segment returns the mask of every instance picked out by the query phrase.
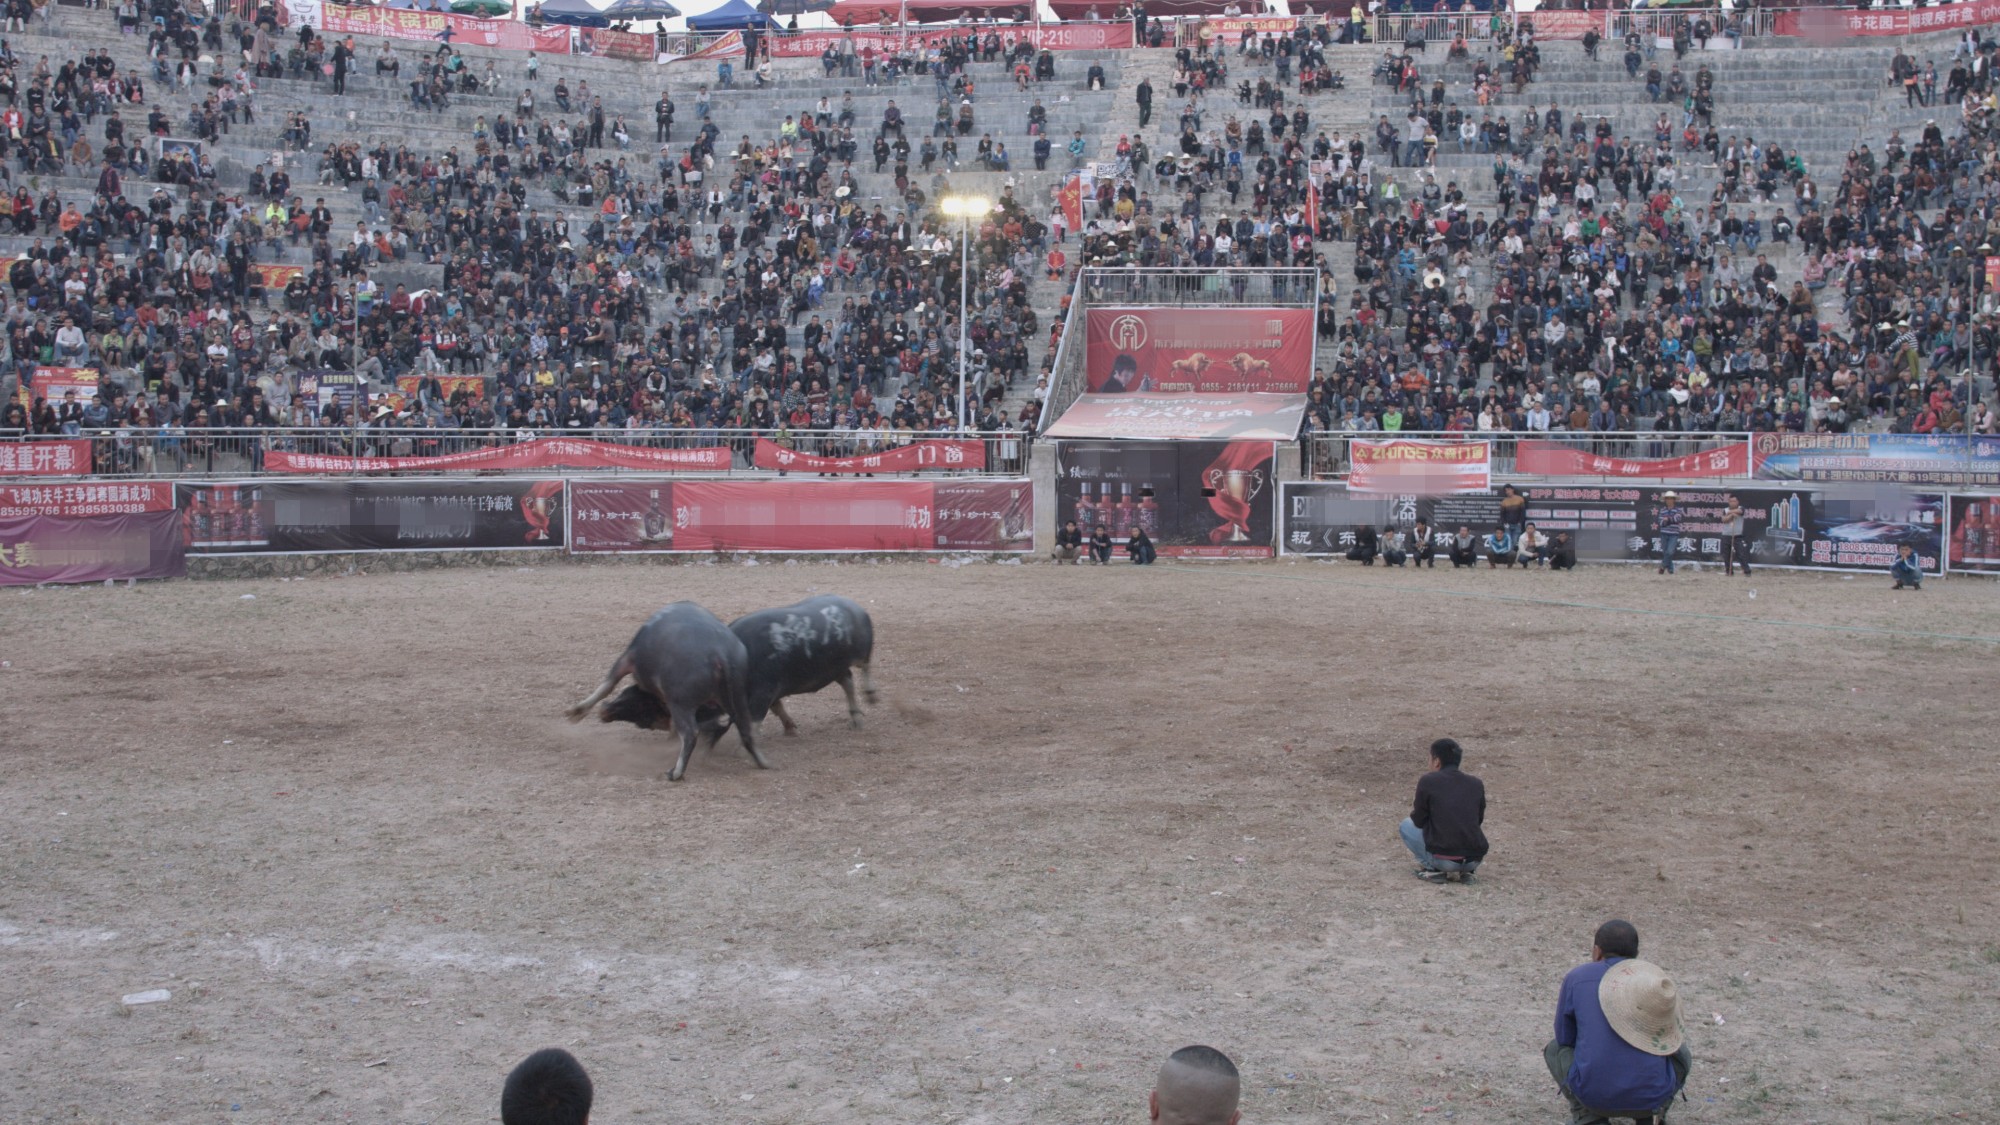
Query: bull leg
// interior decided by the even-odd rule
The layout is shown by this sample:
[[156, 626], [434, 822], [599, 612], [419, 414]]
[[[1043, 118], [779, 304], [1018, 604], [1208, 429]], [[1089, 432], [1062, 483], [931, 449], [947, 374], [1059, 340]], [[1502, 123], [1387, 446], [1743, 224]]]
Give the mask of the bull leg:
[[573, 723], [581, 721], [590, 711], [611, 694], [621, 680], [632, 670], [627, 656], [621, 655], [607, 674], [605, 679], [594, 692], [581, 701], [571, 706], [565, 713], [567, 720]]
[[[864, 661], [859, 663], [863, 695], [870, 706], [879, 703], [879, 696], [872, 684], [871, 669], [872, 661]], [[850, 688], [850, 704], [852, 701], [852, 692]]]
[[677, 762], [667, 775], [670, 782], [681, 782], [701, 732], [691, 709], [672, 706], [670, 710], [674, 727], [680, 732], [682, 745]]
[[859, 728], [862, 724], [862, 711], [855, 689], [853, 676], [851, 672], [840, 677], [838, 681], [846, 696], [851, 728]]
[[759, 769], [770, 769], [770, 764], [756, 747], [755, 721], [753, 721], [744, 686], [740, 682], [729, 685], [727, 697], [731, 720], [736, 729], [740, 741]]
[[770, 712], [781, 720], [783, 733], [788, 736], [794, 736], [798, 733], [796, 725], [787, 712], [783, 705], [782, 700], [774, 700], [771, 705]]

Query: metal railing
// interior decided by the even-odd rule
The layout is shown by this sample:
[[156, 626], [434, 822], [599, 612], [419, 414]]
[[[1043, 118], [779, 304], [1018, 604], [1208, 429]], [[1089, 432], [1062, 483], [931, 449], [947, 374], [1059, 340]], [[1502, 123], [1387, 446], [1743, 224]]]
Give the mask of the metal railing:
[[1078, 299], [1072, 305], [1072, 313], [1087, 302], [1091, 305], [1198, 306], [1279, 306], [1317, 309], [1320, 274], [1313, 268], [1247, 268], [1093, 267], [1080, 270]]
[[[0, 432], [0, 466], [35, 464], [33, 449], [47, 443], [87, 441], [88, 457], [70, 477], [171, 478], [274, 476], [490, 475], [541, 474], [647, 475], [670, 472], [679, 475], [779, 475], [776, 470], [757, 468], [751, 459], [759, 437], [803, 454], [833, 458], [881, 453], [921, 441], [984, 441], [986, 465], [982, 469], [925, 468], [921, 475], [1020, 476], [1028, 471], [1032, 435], [1008, 431], [998, 433], [894, 430], [810, 430], [715, 428], [669, 429], [426, 429], [402, 427], [178, 427], [95, 429], [72, 434], [32, 435]], [[279, 452], [334, 458], [419, 458], [461, 456], [530, 441], [538, 437], [590, 441], [637, 450], [693, 450], [725, 447], [730, 451], [729, 468], [678, 468], [664, 458], [658, 466], [527, 468], [481, 465], [412, 465], [392, 471], [366, 464], [344, 469], [329, 461], [308, 474], [267, 470], [267, 456]], [[22, 474], [20, 480], [52, 483], [67, 477]], [[787, 469], [794, 476], [815, 476], [814, 468]], [[0, 479], [15, 479], [0, 467]], [[912, 475], [884, 471], [879, 476]]]
[[[1533, 431], [1478, 432], [1340, 431], [1308, 431], [1301, 439], [1302, 472], [1309, 479], [1338, 479], [1349, 475], [1351, 442], [1358, 440], [1408, 439], [1430, 441], [1486, 441], [1490, 446], [1490, 473], [1515, 479], [1590, 479], [1607, 481], [1640, 479], [1605, 464], [1595, 473], [1585, 466], [1581, 470], [1557, 473], [1523, 472], [1517, 455], [1522, 441], [1544, 442], [1594, 457], [1634, 461], [1656, 461], [1732, 451], [1743, 451], [1741, 478], [1750, 472], [1748, 433]], [[1716, 476], [1715, 472], [1689, 473], [1677, 478], [1670, 472], [1643, 477], [1650, 481]]]

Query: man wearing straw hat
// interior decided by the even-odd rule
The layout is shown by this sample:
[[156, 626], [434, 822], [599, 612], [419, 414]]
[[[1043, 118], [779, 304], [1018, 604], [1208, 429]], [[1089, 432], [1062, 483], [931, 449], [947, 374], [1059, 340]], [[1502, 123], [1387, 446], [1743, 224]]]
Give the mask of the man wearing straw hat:
[[1555, 1023], [1555, 1037], [1544, 1049], [1545, 1062], [1571, 1107], [1571, 1125], [1600, 1125], [1620, 1118], [1650, 1125], [1664, 1125], [1669, 1104], [1685, 1083], [1691, 1062], [1674, 983], [1658, 966], [1637, 959], [1638, 935], [1630, 922], [1611, 919], [1597, 929], [1590, 962], [1568, 972], [1562, 984]]

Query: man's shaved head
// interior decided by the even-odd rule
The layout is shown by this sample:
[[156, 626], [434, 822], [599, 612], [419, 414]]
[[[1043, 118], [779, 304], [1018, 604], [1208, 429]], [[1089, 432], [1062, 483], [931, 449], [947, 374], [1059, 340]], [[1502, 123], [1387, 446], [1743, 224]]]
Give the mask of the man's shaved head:
[[1237, 1068], [1227, 1056], [1211, 1047], [1194, 1044], [1174, 1052], [1160, 1070], [1150, 1102], [1151, 1119], [1161, 1125], [1236, 1125], [1239, 1119], [1240, 1080]]

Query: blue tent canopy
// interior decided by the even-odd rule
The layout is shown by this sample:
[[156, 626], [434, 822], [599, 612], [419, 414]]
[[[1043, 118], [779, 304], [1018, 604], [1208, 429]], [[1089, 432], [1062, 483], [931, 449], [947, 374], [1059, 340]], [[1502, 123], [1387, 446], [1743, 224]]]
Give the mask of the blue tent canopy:
[[662, 20], [678, 17], [683, 13], [667, 0], [616, 0], [602, 12], [606, 17], [616, 20]]
[[688, 30], [696, 32], [717, 32], [735, 30], [758, 29], [762, 30], [775, 28], [777, 24], [772, 18], [758, 11], [745, 0], [727, 0], [720, 7], [708, 12], [688, 17], [686, 23]]
[[610, 22], [598, 9], [584, 0], [543, 0], [539, 8], [545, 23], [590, 28], [607, 28]]

